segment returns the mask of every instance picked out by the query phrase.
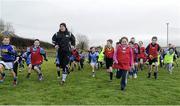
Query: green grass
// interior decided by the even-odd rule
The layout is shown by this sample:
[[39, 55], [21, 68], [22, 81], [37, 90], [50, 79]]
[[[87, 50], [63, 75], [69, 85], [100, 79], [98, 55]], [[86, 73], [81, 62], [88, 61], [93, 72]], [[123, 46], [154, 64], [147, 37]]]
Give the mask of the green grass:
[[75, 71], [71, 73], [68, 77], [67, 82], [64, 86], [60, 86], [57, 79], [56, 74], [56, 70], [54, 62], [54, 59], [50, 59], [48, 62], [44, 62], [43, 67], [44, 79], [41, 83], [37, 80], [37, 76], [35, 72], [31, 75], [31, 79], [27, 80], [25, 77], [27, 73], [27, 71], [20, 72], [18, 77], [19, 81], [18, 86], [14, 87], [12, 85], [12, 77], [6, 71], [7, 75], [5, 82], [0, 84], [0, 104], [3, 105], [7, 104], [10, 105], [14, 104], [19, 105], [32, 104], [41, 105], [58, 105], [63, 104], [70, 105], [74, 104], [78, 105], [83, 104], [87, 104], [92, 105], [96, 104], [103, 105], [107, 104], [111, 105], [137, 104], [135, 105], [142, 104], [150, 105], [157, 104], [155, 105], [176, 104], [180, 104], [180, 71], [178, 67], [175, 67], [174, 71], [172, 75], [168, 74], [168, 72], [163, 69], [160, 69], [159, 74], [158, 80], [154, 80], [154, 78], [148, 79], [146, 77], [147, 69], [142, 72], [139, 72], [138, 79], [128, 79], [127, 87], [125, 93], [120, 92], [120, 80], [114, 78], [113, 82], [108, 81], [109, 77], [104, 68], [98, 71], [97, 70], [96, 78], [91, 78], [91, 71], [89, 66], [86, 66], [83, 71]]

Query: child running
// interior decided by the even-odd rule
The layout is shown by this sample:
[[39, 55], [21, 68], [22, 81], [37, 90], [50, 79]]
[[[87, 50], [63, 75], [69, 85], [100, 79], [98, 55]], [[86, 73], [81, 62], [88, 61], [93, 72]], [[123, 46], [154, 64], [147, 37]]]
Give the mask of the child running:
[[158, 37], [154, 36], [152, 38], [152, 43], [149, 44], [146, 49], [146, 52], [148, 56], [149, 63], [149, 67], [148, 78], [150, 78], [151, 77], [152, 65], [154, 62], [155, 64], [154, 78], [157, 79], [158, 75], [158, 55], [161, 48], [160, 47], [158, 43], [157, 42], [157, 38]]
[[104, 50], [105, 58], [107, 72], [110, 74], [110, 81], [112, 81], [113, 77], [112, 67], [113, 63], [113, 59], [114, 51], [113, 45], [112, 47], [113, 42], [110, 38], [108, 41], [107, 39], [107, 45], [106, 45]]
[[78, 66], [78, 70], [82, 69], [80, 67], [80, 56], [76, 48], [72, 48], [70, 59], [71, 60], [70, 63], [71, 67], [71, 71], [74, 71], [76, 66]]
[[104, 59], [104, 48], [100, 48], [100, 51], [98, 61], [98, 67], [101, 68], [103, 67]]
[[1, 77], [0, 78], [0, 82], [3, 82], [5, 79], [5, 74], [4, 69], [10, 70], [11, 73], [13, 77], [13, 85], [16, 86], [17, 84], [17, 78], [16, 74], [13, 69], [13, 66], [15, 60], [16, 60], [15, 56], [16, 58], [15, 54], [16, 56], [15, 50], [14, 50], [12, 45], [10, 45], [10, 38], [8, 37], [3, 37], [3, 42], [2, 40], [3, 45], [1, 46], [0, 47], [1, 60], [0, 61], [0, 73]]
[[[31, 62], [31, 54], [27, 54], [29, 53], [27, 51], [23, 53], [22, 57], [26, 62], [27, 67], [28, 71], [28, 73], [32, 73], [31, 72], [32, 67]], [[27, 74], [26, 78], [29, 79], [31, 77], [29, 76], [31, 75]]]
[[139, 64], [141, 72], [143, 69], [144, 61], [146, 57], [146, 51], [144, 45], [143, 47], [143, 42], [141, 41], [139, 41], [140, 52], [138, 56]]
[[169, 73], [172, 74], [173, 68], [173, 61], [175, 53], [173, 48], [169, 48], [169, 50], [166, 54], [164, 58], [164, 62]]
[[[43, 58], [44, 56], [44, 60], [47, 61], [48, 61], [46, 57], [46, 54], [43, 48], [40, 47], [40, 43], [39, 39], [35, 39], [34, 41], [34, 45], [31, 47], [27, 48], [27, 58], [30, 54], [31, 55], [31, 59], [30, 57], [31, 61], [32, 69], [36, 71], [38, 73], [38, 77], [39, 81], [43, 80], [43, 77], [41, 69], [41, 65], [43, 62]], [[32, 71], [28, 72], [27, 78], [29, 78], [31, 73], [31, 72]]]
[[89, 58], [89, 62], [91, 66], [92, 70], [92, 77], [95, 77], [95, 70], [97, 63], [98, 57], [98, 53], [97, 55], [95, 47], [91, 47], [90, 49]]
[[138, 66], [138, 56], [140, 52], [140, 48], [138, 44], [136, 42], [135, 44], [135, 39], [136, 38], [132, 37], [130, 43], [131, 41], [132, 46], [131, 47], [133, 51], [134, 56], [133, 54], [134, 62], [133, 75], [134, 78], [137, 78]]
[[121, 81], [120, 86], [121, 84], [121, 90], [124, 91], [127, 83], [128, 70], [129, 71], [133, 64], [133, 57], [132, 59], [133, 53], [131, 47], [129, 47], [128, 43], [128, 39], [127, 37], [123, 37], [120, 39], [120, 43], [117, 47], [114, 54], [114, 60], [115, 62], [113, 66], [114, 68], [118, 69], [116, 77], [119, 79], [122, 78]]

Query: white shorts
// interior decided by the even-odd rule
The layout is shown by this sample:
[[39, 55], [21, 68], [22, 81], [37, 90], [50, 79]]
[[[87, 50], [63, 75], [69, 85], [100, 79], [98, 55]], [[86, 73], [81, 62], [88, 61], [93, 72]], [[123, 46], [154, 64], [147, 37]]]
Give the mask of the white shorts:
[[93, 67], [97, 66], [96, 65], [96, 63], [93, 63], [93, 62], [89, 64]]
[[8, 70], [13, 69], [13, 62], [8, 62], [0, 61], [0, 65], [1, 63], [5, 68], [6, 69]]

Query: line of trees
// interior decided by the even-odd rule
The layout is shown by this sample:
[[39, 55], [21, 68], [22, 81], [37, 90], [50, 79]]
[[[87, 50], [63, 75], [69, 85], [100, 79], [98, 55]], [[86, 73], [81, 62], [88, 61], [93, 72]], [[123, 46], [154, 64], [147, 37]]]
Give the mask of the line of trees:
[[[11, 36], [11, 41], [13, 45], [18, 46], [23, 48], [28, 46], [31, 45], [32, 45], [33, 41], [32, 39], [28, 39], [22, 38], [16, 35], [15, 34], [15, 30], [12, 24], [8, 22], [3, 21], [5, 20], [0, 19], [0, 30], [1, 36], [3, 35], [10, 36]], [[77, 34], [76, 37], [77, 43], [76, 48], [78, 48], [82, 50], [88, 50], [89, 46], [89, 40], [87, 36], [83, 34]], [[47, 48], [51, 48], [52, 46], [51, 44], [44, 42], [43, 43], [42, 41], [41, 46], [45, 46]], [[0, 36], [0, 41], [2, 38], [2, 36], [1, 38]]]

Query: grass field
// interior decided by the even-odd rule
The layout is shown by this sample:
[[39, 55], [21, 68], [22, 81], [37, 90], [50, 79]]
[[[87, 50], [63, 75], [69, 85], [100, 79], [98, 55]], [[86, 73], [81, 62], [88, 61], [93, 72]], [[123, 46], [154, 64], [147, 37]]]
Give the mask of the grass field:
[[82, 104], [89, 105], [95, 105], [93, 104], [102, 105], [114, 105], [135, 104], [152, 105], [154, 104], [159, 105], [172, 104], [170, 105], [176, 104], [180, 105], [180, 68], [176, 66], [172, 75], [168, 74], [168, 72], [160, 68], [158, 81], [153, 78], [149, 79], [146, 78], [147, 69], [142, 72], [139, 72], [137, 79], [128, 79], [127, 87], [125, 93], [120, 92], [120, 84], [119, 86], [120, 81], [114, 78], [113, 82], [108, 81], [109, 78], [107, 74], [104, 69], [97, 71], [96, 78], [91, 78], [91, 71], [89, 66], [86, 66], [83, 71], [75, 71], [71, 73], [68, 77], [67, 83], [63, 86], [59, 86], [56, 74], [56, 70], [54, 62], [54, 59], [49, 59], [49, 62], [44, 62], [43, 67], [44, 79], [42, 82], [38, 82], [36, 73], [32, 74], [29, 80], [25, 78], [27, 71], [20, 72], [18, 78], [19, 82], [18, 86], [14, 87], [12, 85], [12, 79], [6, 70], [7, 76], [5, 82], [0, 84], [0, 104], [3, 105], [7, 104], [10, 105], [12, 104], [19, 105], [33, 104], [38, 105], [60, 105], [62, 104], [67, 105], [71, 105], [73, 104], [78, 105]]

